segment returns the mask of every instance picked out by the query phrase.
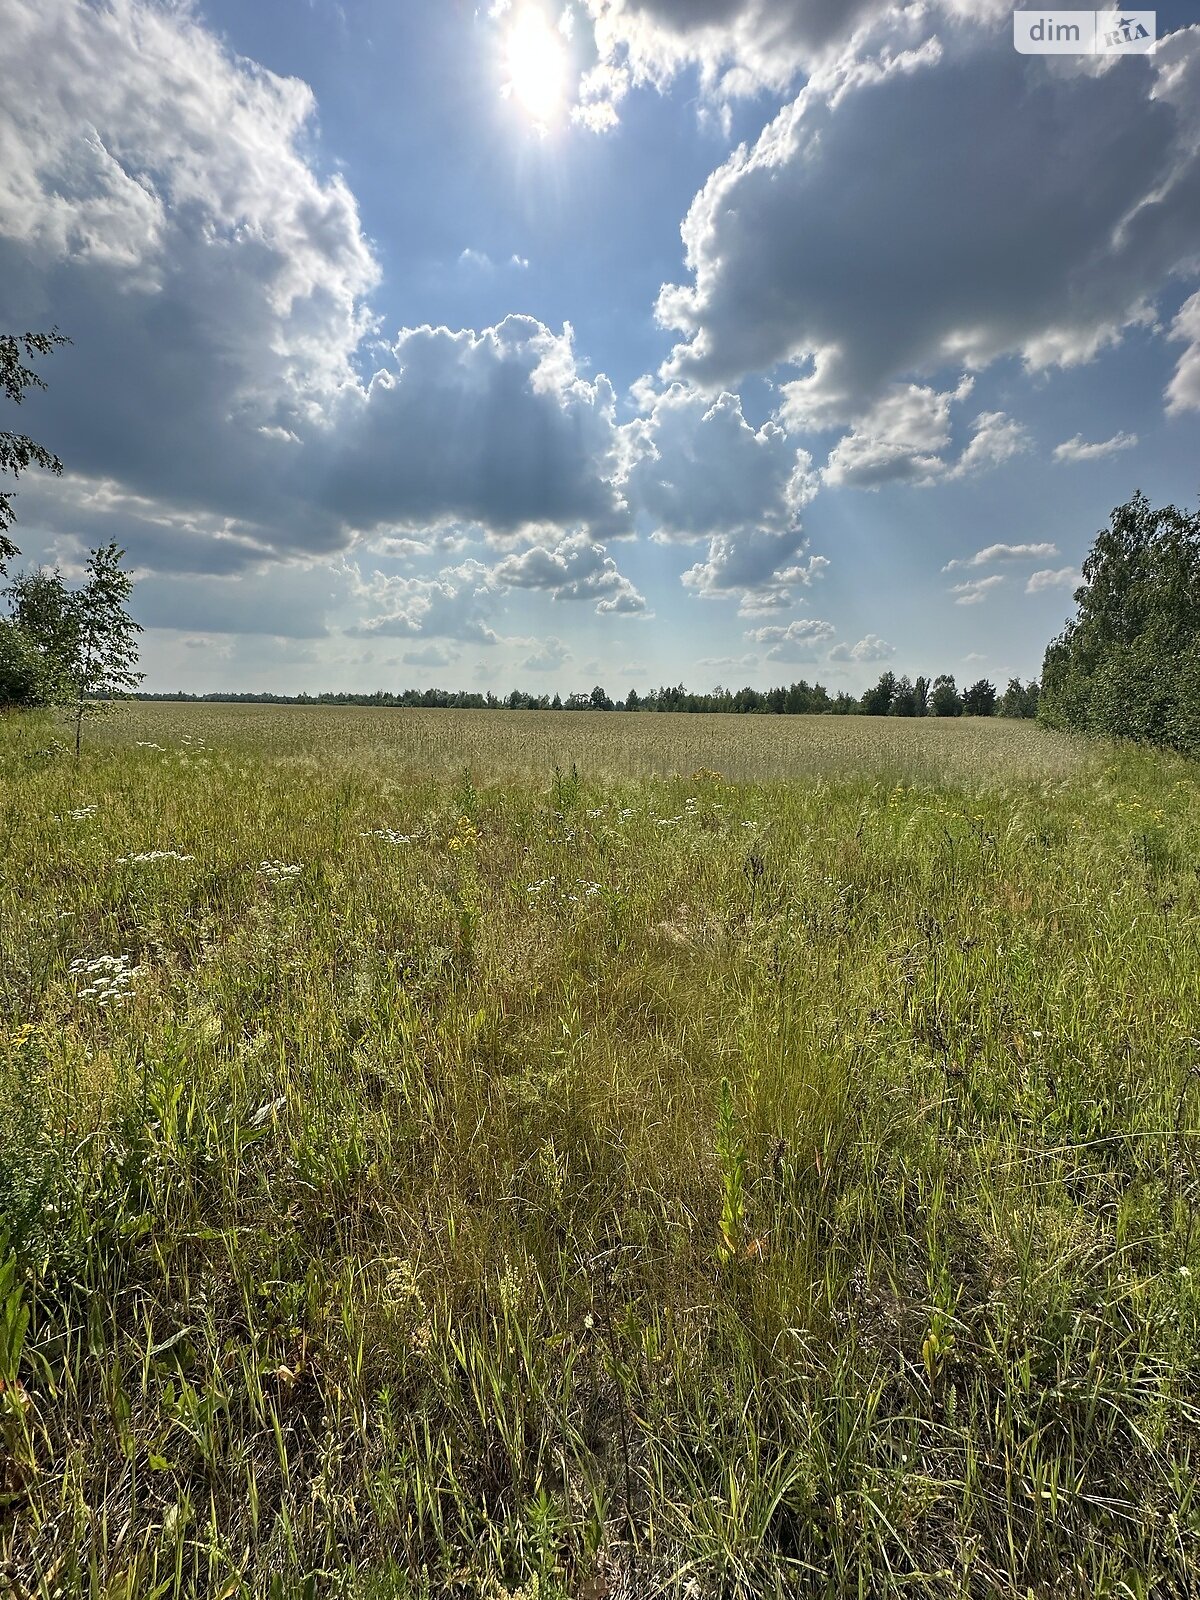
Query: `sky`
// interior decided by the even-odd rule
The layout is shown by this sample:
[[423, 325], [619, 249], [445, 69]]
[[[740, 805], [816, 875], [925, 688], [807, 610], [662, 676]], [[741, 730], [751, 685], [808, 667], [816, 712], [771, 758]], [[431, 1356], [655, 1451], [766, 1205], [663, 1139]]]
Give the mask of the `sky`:
[[81, 574], [87, 550], [114, 538], [129, 554], [146, 689], [316, 691], [438, 686], [543, 693], [818, 681], [858, 693], [882, 672], [1036, 677], [1046, 644], [1071, 614], [1081, 563], [1112, 508], [1140, 488], [1156, 503], [1195, 504], [1200, 483], [1200, 11], [1186, 3], [1159, 7], [1155, 53], [1100, 57], [1017, 53], [1010, 7], [987, 0], [359, 0], [0, 0], [0, 331], [58, 328], [73, 342], [39, 363], [49, 386], [0, 419], [59, 454], [65, 474], [21, 476], [15, 534], [25, 561]]

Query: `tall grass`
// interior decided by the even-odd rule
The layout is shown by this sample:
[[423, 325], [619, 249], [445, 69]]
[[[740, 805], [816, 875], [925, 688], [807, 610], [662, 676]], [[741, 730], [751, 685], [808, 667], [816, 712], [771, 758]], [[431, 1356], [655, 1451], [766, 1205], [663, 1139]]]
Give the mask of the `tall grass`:
[[1193, 1593], [1198, 1562], [1200, 1079], [1200, 808], [1192, 765], [1003, 725], [878, 725], [803, 719], [599, 717], [143, 706], [124, 714], [79, 765], [56, 750], [49, 723], [0, 726], [0, 1578], [28, 1596], [412, 1596], [1161, 1595]]

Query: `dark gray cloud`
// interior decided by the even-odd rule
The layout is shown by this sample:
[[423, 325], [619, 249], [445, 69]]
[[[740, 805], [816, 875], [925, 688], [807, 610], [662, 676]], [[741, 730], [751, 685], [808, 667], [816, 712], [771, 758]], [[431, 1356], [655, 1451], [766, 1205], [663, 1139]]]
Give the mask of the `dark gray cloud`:
[[1200, 247], [1200, 27], [1161, 42], [1158, 55], [1105, 63], [1021, 56], [986, 33], [959, 31], [952, 42], [875, 72], [859, 69], [807, 87], [750, 148], [739, 148], [711, 177], [692, 205], [683, 230], [692, 282], [661, 291], [659, 319], [684, 334], [667, 372], [716, 388], [780, 362], [799, 362], [802, 374], [785, 386], [782, 420], [794, 427], [856, 422], [902, 377], [984, 365], [1003, 353], [1020, 353], [1032, 366], [1087, 358], [1133, 321], [1151, 321], [1150, 301], [1174, 272], [1194, 271]]
[[569, 327], [559, 335], [530, 317], [511, 316], [483, 332], [426, 327], [403, 330], [393, 348], [394, 369], [379, 371], [366, 390], [344, 401], [322, 496], [330, 510], [355, 528], [424, 527], [442, 521], [474, 521], [498, 536], [585, 525], [597, 538], [632, 533], [628, 512], [614, 482], [617, 466], [614, 392], [605, 377], [588, 382], [577, 373]]

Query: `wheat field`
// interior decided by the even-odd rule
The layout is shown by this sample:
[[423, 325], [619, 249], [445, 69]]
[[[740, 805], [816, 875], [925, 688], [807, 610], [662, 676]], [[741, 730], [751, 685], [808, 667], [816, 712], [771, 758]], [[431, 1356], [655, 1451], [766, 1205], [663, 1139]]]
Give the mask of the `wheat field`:
[[78, 765], [48, 718], [0, 722], [0, 1580], [16, 1597], [341, 1596], [573, 1600], [652, 1596], [1186, 1596], [1200, 1567], [1196, 1471], [1200, 1396], [1200, 805], [1194, 764], [1009, 723], [136, 704], [90, 730]]

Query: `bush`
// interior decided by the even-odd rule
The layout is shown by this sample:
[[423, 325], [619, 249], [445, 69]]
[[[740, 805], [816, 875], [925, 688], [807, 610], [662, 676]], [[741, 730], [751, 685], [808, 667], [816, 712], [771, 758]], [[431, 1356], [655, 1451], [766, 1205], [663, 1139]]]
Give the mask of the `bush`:
[[1079, 611], [1045, 653], [1040, 716], [1049, 725], [1170, 746], [1190, 754], [1200, 753], [1200, 515], [1169, 506], [1155, 510], [1140, 492], [1112, 513], [1109, 528], [1100, 531], [1083, 568], [1083, 583], [1075, 595]]
[[52, 701], [54, 685], [45, 655], [19, 626], [10, 620], [0, 618], [0, 708], [33, 708], [47, 705]]

